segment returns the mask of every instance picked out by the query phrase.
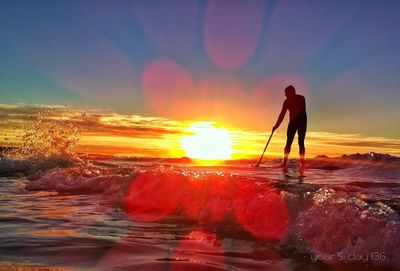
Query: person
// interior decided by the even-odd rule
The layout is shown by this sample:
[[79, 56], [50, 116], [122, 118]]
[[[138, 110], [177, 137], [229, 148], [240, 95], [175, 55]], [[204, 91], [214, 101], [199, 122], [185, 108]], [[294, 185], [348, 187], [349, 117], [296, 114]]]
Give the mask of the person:
[[287, 137], [286, 144], [284, 150], [284, 158], [281, 167], [286, 167], [286, 165], [291, 148], [292, 142], [297, 131], [298, 135], [298, 140], [300, 159], [300, 164], [302, 168], [304, 168], [305, 160], [305, 147], [304, 142], [306, 133], [307, 125], [306, 105], [304, 96], [296, 94], [295, 88], [291, 85], [285, 88], [285, 93], [286, 99], [283, 104], [282, 109], [276, 122], [272, 129], [274, 131], [279, 127], [283, 120], [285, 116], [287, 110], [289, 110], [290, 120], [287, 129]]

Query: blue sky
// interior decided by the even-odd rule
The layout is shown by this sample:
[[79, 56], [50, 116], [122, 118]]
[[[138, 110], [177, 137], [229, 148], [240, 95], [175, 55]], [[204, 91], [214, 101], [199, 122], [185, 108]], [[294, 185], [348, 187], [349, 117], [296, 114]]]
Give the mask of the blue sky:
[[1, 103], [65, 104], [83, 108], [99, 108], [110, 109], [116, 112], [183, 119], [216, 119], [246, 129], [269, 130], [276, 118], [283, 100], [282, 89], [286, 84], [294, 84], [307, 100], [310, 130], [345, 133], [357, 133], [374, 136], [400, 137], [399, 123], [400, 79], [400, 1], [319, 1], [315, 0], [281, 1], [8, 1], [1, 0], [0, 5], [0, 85]]

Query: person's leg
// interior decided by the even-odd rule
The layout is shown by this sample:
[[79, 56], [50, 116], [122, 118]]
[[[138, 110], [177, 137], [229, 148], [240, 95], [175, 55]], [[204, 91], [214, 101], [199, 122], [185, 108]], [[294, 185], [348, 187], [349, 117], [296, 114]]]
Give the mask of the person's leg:
[[307, 120], [305, 119], [299, 124], [298, 133], [298, 142], [299, 148], [300, 162], [302, 166], [304, 166], [305, 160], [305, 147], [304, 143], [307, 127]]
[[287, 130], [287, 137], [286, 144], [284, 150], [284, 159], [282, 165], [285, 166], [287, 162], [288, 158], [291, 148], [292, 143], [296, 132], [296, 128], [294, 124], [295, 123], [289, 123]]

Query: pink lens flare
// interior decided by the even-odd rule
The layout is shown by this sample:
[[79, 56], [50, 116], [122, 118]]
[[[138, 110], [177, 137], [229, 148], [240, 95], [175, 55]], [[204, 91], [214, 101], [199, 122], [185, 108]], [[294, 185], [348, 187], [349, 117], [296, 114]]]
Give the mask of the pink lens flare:
[[186, 191], [182, 199], [182, 206], [183, 212], [188, 219], [205, 223], [216, 223], [226, 221], [231, 212], [231, 206], [232, 198], [234, 194], [233, 189], [235, 188], [231, 184], [228, 179], [222, 176], [211, 175], [202, 180], [189, 181]]
[[289, 223], [289, 213], [285, 202], [281, 194], [271, 186], [267, 184], [261, 184], [259, 185], [251, 183], [248, 184], [244, 183], [239, 185], [234, 202], [234, 208], [236, 217], [241, 226], [255, 237], [266, 240], [278, 240], [286, 234]]
[[184, 68], [178, 64], [172, 61], [159, 59], [151, 62], [146, 66], [142, 74], [142, 88], [144, 97], [155, 113], [161, 114], [165, 116], [183, 118], [181, 117], [191, 113], [191, 100], [193, 96], [194, 88], [192, 80], [190, 76]]
[[205, 47], [209, 57], [216, 66], [225, 70], [232, 70], [237, 68], [246, 61], [250, 57], [257, 45], [261, 32], [263, 13], [263, 1], [252, 0], [254, 1], [208, 1], [206, 6], [204, 24], [204, 37]]
[[164, 57], [185, 58], [189, 58], [194, 54], [196, 49], [197, 35], [200, 23], [199, 17], [200, 13], [199, 4], [195, 1], [176, 0], [174, 1], [157, 1], [157, 6], [151, 1], [132, 1], [131, 4], [141, 27], [152, 46]]
[[168, 172], [158, 172], [148, 171], [138, 175], [135, 179], [134, 179], [125, 196], [124, 201], [125, 210], [132, 219], [138, 221], [157, 221], [166, 217], [174, 211], [178, 204], [180, 193], [177, 193], [176, 188], [179, 188], [182, 182], [182, 176]]

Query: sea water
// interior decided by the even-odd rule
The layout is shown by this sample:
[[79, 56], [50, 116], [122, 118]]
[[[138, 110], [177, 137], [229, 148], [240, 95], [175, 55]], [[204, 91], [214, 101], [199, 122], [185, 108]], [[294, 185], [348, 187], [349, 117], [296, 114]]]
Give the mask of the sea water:
[[396, 270], [400, 265], [400, 162], [398, 158], [382, 154], [371, 153], [346, 156], [334, 159], [319, 157], [309, 160], [305, 169], [300, 170], [295, 160], [285, 169], [275, 168], [276, 161], [268, 160], [259, 168], [252, 167], [251, 160], [209, 167], [175, 163], [164, 160], [145, 161], [113, 158], [106, 160], [88, 158], [61, 163], [62, 167], [54, 167], [54, 160], [32, 165], [30, 160], [0, 160], [0, 250], [0, 269], [29, 270], [40, 268], [51, 270], [361, 270]]

